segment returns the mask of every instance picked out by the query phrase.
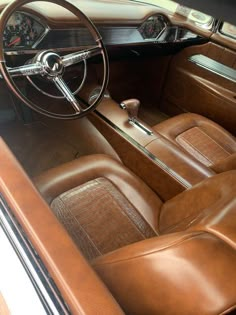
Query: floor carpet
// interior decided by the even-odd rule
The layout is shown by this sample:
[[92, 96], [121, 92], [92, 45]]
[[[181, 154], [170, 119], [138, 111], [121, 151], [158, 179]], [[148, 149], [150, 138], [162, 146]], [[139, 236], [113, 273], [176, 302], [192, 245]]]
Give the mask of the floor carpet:
[[75, 147], [43, 124], [38, 122], [25, 125], [19, 122], [12, 122], [10, 123], [0, 125], [0, 135], [5, 141], [30, 177], [35, 176], [48, 169], [74, 159], [79, 156], [79, 153]]

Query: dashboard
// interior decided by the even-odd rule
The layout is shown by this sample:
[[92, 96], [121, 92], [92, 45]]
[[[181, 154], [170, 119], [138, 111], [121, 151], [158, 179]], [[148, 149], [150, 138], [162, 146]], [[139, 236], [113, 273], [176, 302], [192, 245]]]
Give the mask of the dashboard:
[[[23, 53], [32, 52], [32, 50], [55, 49], [65, 49], [76, 48], [95, 44], [93, 38], [88, 30], [80, 24], [76, 27], [53, 28], [44, 23], [39, 17], [27, 12], [19, 11], [13, 14], [8, 21], [4, 31], [3, 38], [4, 47], [6, 54]], [[97, 27], [104, 41], [105, 45], [110, 46], [135, 45], [154, 44], [175, 43], [186, 42], [190, 40], [200, 40], [204, 38], [194, 33], [186, 28], [175, 26], [170, 21], [164, 14], [157, 13], [147, 17], [144, 21], [137, 25], [116, 25], [98, 24]]]
[[[201, 43], [206, 41], [214, 35], [215, 22], [213, 18], [202, 13], [182, 6], [175, 3], [175, 10], [171, 10], [134, 1], [122, 0], [73, 0], [73, 4], [76, 6], [90, 18], [98, 29], [106, 46], [150, 46], [165, 47], [165, 44], [175, 45], [176, 47], [181, 44], [184, 46]], [[86, 28], [79, 22], [77, 17], [58, 5], [51, 3], [47, 3], [47, 8], [45, 11], [45, 4], [39, 0], [28, 4], [23, 7], [10, 18], [4, 30], [3, 39], [6, 54], [26, 54], [47, 49], [70, 50], [89, 45], [94, 45], [93, 38]], [[2, 0], [0, 6], [0, 10], [11, 1], [9, 0]], [[222, 34], [226, 33], [222, 27]]]

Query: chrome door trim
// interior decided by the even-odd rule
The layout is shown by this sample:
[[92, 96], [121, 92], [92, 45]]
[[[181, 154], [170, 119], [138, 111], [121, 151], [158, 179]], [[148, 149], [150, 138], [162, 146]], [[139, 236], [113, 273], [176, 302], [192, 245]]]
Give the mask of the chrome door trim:
[[193, 63], [200, 67], [201, 67], [224, 78], [233, 82], [236, 83], [236, 70], [221, 63], [213, 59], [201, 54], [190, 56], [188, 60]]
[[26, 236], [20, 225], [18, 223], [11, 212], [11, 211], [4, 199], [0, 193], [0, 225], [5, 233], [27, 274], [34, 288], [37, 293], [42, 304], [47, 314], [54, 315], [70, 315], [71, 313], [69, 309], [50, 275], [49, 274], [41, 259]]

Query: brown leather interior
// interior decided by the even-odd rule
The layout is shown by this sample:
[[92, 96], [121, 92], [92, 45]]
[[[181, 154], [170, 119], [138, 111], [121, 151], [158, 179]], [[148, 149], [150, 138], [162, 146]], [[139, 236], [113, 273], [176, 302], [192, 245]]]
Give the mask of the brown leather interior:
[[[154, 231], [147, 223], [140, 214], [133, 206], [118, 190], [111, 182], [103, 177], [100, 177], [65, 192], [53, 200], [51, 207], [58, 218], [63, 224], [79, 248], [88, 260], [107, 253], [116, 249], [156, 235]], [[115, 236], [111, 238], [111, 235]]]
[[[109, 121], [105, 122], [95, 115], [90, 118], [95, 125], [99, 130], [108, 140], [121, 158], [124, 164], [143, 179], [163, 200], [167, 200], [180, 192], [179, 186], [184, 188], [190, 187], [208, 177], [214, 175], [214, 172], [185, 154], [174, 144], [153, 129], [153, 135], [149, 136], [129, 124], [127, 113], [119, 108], [118, 104], [109, 98], [105, 98], [100, 104], [97, 109], [99, 113]], [[147, 155], [138, 149], [140, 145], [147, 150]], [[157, 158], [160, 162], [156, 161], [149, 156], [148, 153]], [[161, 178], [161, 182], [157, 181], [156, 178]], [[139, 145], [136, 145], [131, 141], [133, 140]], [[148, 174], [155, 174], [155, 176], [151, 176]], [[141, 158], [143, 162], [139, 162]], [[113, 129], [112, 125], [116, 126]], [[146, 125], [149, 129], [151, 127]], [[124, 135], [128, 135], [128, 138]]]
[[[234, 289], [236, 278], [235, 268], [236, 258], [235, 250], [236, 238], [234, 219], [236, 204], [235, 194], [236, 188], [236, 171], [226, 172], [208, 179], [162, 204], [158, 198], [145, 184], [118, 162], [104, 156], [89, 156], [51, 170], [42, 175], [35, 181], [38, 188], [45, 198], [52, 203], [53, 212], [64, 212], [58, 217], [68, 230], [71, 236], [83, 251], [83, 242], [84, 236], [79, 237], [81, 226], [97, 246], [106, 246], [108, 253], [95, 259], [92, 264], [127, 314], [172, 314], [177, 308], [183, 314], [196, 314], [196, 309], [192, 306], [201, 300], [197, 311], [203, 314], [219, 314], [229, 309], [236, 303]], [[117, 207], [113, 204], [119, 200], [121, 214], [127, 213], [127, 202], [132, 204], [143, 218], [131, 214], [133, 224], [140, 230], [140, 224], [146, 232], [143, 239], [134, 239], [130, 229], [125, 221], [120, 220], [114, 212]], [[147, 222], [151, 228], [162, 235], [157, 237], [147, 231], [143, 219]], [[130, 242], [134, 244], [118, 249], [116, 242], [122, 247], [124, 243], [120, 242], [120, 238], [125, 238], [125, 244], [130, 237]], [[113, 238], [106, 238], [101, 230], [106, 221], [106, 229]], [[102, 194], [91, 186], [97, 186], [98, 182], [103, 182]], [[108, 179], [114, 184], [113, 188], [104, 189]], [[125, 228], [113, 228], [113, 219]], [[142, 203], [138, 200], [139, 191], [144, 191]], [[169, 295], [175, 296], [175, 302], [168, 300]], [[90, 259], [105, 252], [103, 247], [100, 254], [91, 255]], [[119, 190], [119, 194], [111, 192], [115, 187]], [[107, 211], [113, 217], [108, 220]], [[215, 293], [219, 298], [216, 304]], [[97, 178], [91, 182], [91, 176]], [[83, 194], [87, 194], [86, 202]], [[220, 270], [228, 270], [219, 274]], [[211, 258], [214, 251], [215, 259]], [[67, 219], [74, 224], [68, 224]], [[129, 185], [125, 187], [123, 181]], [[130, 295], [126, 294], [129, 289]]]
[[[103, 155], [89, 155], [81, 158], [52, 169], [37, 177], [35, 181], [38, 188], [49, 204], [57, 197], [63, 193], [87, 182], [102, 177], [110, 181], [129, 201], [143, 216], [150, 226], [157, 232], [157, 218], [159, 214], [158, 210], [161, 206], [162, 203], [155, 193], [149, 188], [136, 176], [121, 164], [110, 157]], [[141, 190], [143, 194], [139, 194]]]
[[[63, 7], [63, 0], [42, 3], [34, 0], [22, 7], [22, 25], [17, 25], [19, 17], [12, 18], [8, 31], [0, 17], [0, 33], [3, 37], [0, 43], [0, 68], [11, 71], [15, 66], [17, 76], [13, 80], [25, 97], [41, 106], [43, 110], [72, 115], [74, 109], [66, 103], [75, 96], [83, 112], [100, 92], [104, 73], [109, 75], [109, 82], [103, 98], [95, 111], [78, 120], [54, 120], [25, 108], [20, 99], [16, 100], [6, 85], [10, 80], [0, 80], [0, 196], [45, 267], [45, 272], [55, 284], [57, 292], [74, 315], [104, 315], [211, 315], [236, 314], [236, 83], [235, 79], [236, 61], [235, 38], [220, 33], [221, 20], [212, 20], [209, 25], [196, 22], [208, 16], [172, 2], [173, 10], [136, 1], [118, 0], [75, 0], [70, 2], [84, 12], [80, 18]], [[67, 56], [71, 61], [71, 65], [52, 77], [45, 72], [49, 58], [42, 65], [41, 73], [37, 69], [40, 53], [51, 51], [59, 54], [58, 62], [53, 65], [51, 73], [64, 63], [64, 56], [85, 50], [84, 54]], [[106, 55], [106, 51], [90, 56], [87, 49], [93, 47], [82, 23], [83, 17], [87, 24], [90, 18], [102, 36], [93, 29], [97, 47], [106, 47], [110, 64], [103, 69], [102, 60]], [[200, 54], [228, 67], [234, 75], [228, 77], [193, 63], [189, 58]], [[54, 83], [61, 78], [74, 91], [85, 75], [86, 79], [78, 93], [63, 93], [66, 87], [57, 89]], [[26, 77], [27, 70], [21, 65], [28, 65], [37, 62], [28, 73], [39, 86], [36, 90]], [[4, 297], [0, 291], [0, 314], [10, 314]], [[34, 44], [28, 44], [20, 31], [25, 28], [34, 37]], [[144, 128], [138, 129], [128, 120], [133, 116]], [[0, 12], [11, 0], [2, 0], [0, 4]], [[152, 33], [159, 27], [163, 29], [156, 38]], [[12, 4], [13, 9], [25, 0], [16, 0]], [[44, 91], [56, 94], [58, 98], [48, 97]], [[35, 21], [40, 23], [43, 30], [34, 26]], [[118, 107], [122, 101], [126, 110]], [[37, 39], [36, 31], [43, 32]], [[34, 20], [27, 21], [27, 15]]]
[[236, 141], [235, 137], [231, 135], [225, 130], [213, 122], [199, 115], [189, 113], [176, 116], [161, 123], [153, 127], [154, 130], [162, 135], [195, 159], [217, 172], [217, 171], [234, 169], [235, 165]]
[[96, 260], [93, 265], [113, 294], [124, 308], [127, 314], [182, 314], [226, 314], [231, 310], [235, 309], [235, 266], [236, 258], [234, 249], [213, 234], [201, 232], [186, 232], [184, 233], [170, 234], [166, 236], [155, 238], [131, 245]]
[[194, 46], [186, 48], [172, 58], [170, 65], [160, 106], [162, 110], [171, 116], [185, 112], [190, 112], [202, 115], [216, 122], [234, 135], [236, 134], [236, 97], [236, 83], [198, 66], [188, 60], [188, 58], [196, 54], [202, 54], [231, 68], [236, 70], [236, 51], [215, 44], [211, 42], [200, 46]]
[[[231, 309], [233, 304], [235, 308], [235, 238], [234, 216], [235, 212], [235, 187], [236, 172], [219, 175], [200, 184], [195, 188], [185, 192], [162, 206], [159, 226], [164, 232], [166, 222], [170, 230], [166, 231], [174, 234], [169, 234], [134, 244], [97, 259], [93, 265], [120, 303], [125, 306], [127, 314], [141, 314], [145, 313], [152, 314], [168, 314], [181, 312], [181, 314], [218, 314]], [[129, 298], [124, 293], [130, 291]], [[174, 300], [167, 297], [174, 296]], [[216, 294], [218, 298], [216, 302], [215, 298]]]
[[96, 314], [96, 312], [107, 314], [124, 314], [114, 299], [84, 259], [73, 242], [59, 222], [52, 213], [48, 206], [40, 196], [25, 173], [3, 141], [0, 138], [0, 170], [1, 174], [0, 183], [0, 189], [2, 195], [11, 209], [14, 215], [20, 224], [51, 275], [69, 307], [74, 314]]

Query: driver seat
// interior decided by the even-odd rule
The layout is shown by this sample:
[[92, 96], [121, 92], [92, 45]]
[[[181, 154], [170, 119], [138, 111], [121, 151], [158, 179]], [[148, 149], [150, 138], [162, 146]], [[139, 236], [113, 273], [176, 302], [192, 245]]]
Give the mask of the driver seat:
[[236, 250], [236, 225], [235, 221], [236, 209], [236, 171], [225, 172], [208, 179], [168, 201], [164, 202], [140, 179], [119, 162], [106, 155], [92, 155], [83, 157], [45, 172], [35, 179], [35, 184], [59, 220], [64, 226], [80, 250], [100, 276], [127, 314], [189, 314], [226, 314], [236, 309]]

